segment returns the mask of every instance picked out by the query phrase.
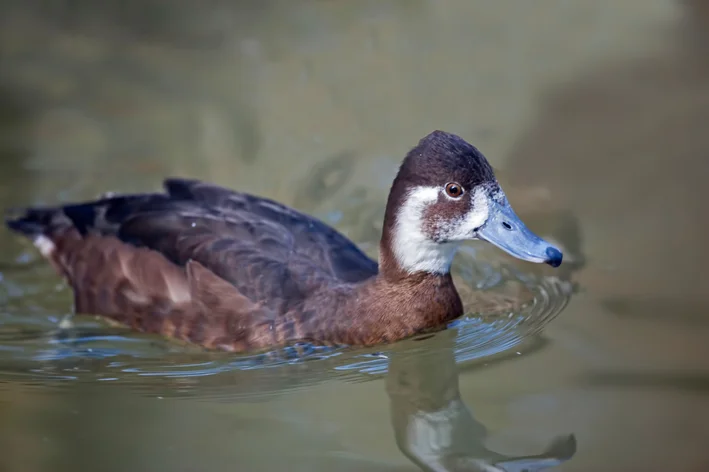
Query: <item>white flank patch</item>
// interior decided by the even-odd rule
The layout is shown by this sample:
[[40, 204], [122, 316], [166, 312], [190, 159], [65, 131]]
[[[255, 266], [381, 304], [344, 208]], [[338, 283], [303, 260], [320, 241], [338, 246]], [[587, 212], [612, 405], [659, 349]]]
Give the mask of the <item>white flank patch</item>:
[[54, 252], [56, 248], [55, 244], [51, 240], [50, 238], [44, 235], [40, 235], [34, 238], [33, 243], [39, 251], [44, 258], [50, 258]]
[[446, 242], [436, 242], [423, 231], [424, 224], [423, 213], [427, 206], [436, 202], [441, 194], [445, 194], [443, 187], [432, 187], [422, 186], [414, 189], [409, 193], [398, 213], [393, 236], [393, 252], [401, 268], [409, 273], [422, 272], [437, 274], [444, 274], [448, 273], [456, 253], [462, 241], [474, 238], [474, 230], [483, 225], [489, 216], [488, 196], [485, 187], [476, 188], [471, 194], [465, 194], [463, 198], [472, 198], [472, 210], [462, 217], [449, 221], [440, 221], [438, 225], [439, 231], [438, 237]]

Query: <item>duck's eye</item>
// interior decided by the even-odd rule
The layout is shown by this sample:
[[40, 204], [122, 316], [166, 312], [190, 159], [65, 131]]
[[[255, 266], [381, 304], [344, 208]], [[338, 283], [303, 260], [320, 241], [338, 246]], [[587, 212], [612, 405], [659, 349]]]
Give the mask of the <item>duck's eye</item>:
[[457, 183], [453, 182], [449, 182], [451, 183], [446, 184], [445, 188], [446, 192], [450, 197], [454, 198], [458, 198], [463, 195], [464, 192], [462, 186]]

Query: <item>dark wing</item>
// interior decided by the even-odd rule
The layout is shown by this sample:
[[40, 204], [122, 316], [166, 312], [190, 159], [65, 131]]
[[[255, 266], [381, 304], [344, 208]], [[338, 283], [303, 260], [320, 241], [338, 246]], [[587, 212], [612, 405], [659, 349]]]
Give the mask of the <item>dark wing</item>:
[[[209, 208], [214, 209], [227, 218], [242, 222], [243, 227], [249, 229], [248, 233], [239, 235], [242, 241], [249, 240], [265, 248], [283, 246], [306, 259], [336, 279], [346, 282], [359, 282], [376, 274], [379, 266], [348, 239], [328, 225], [317, 219], [274, 201], [230, 190], [225, 188], [195, 180], [179, 179], [167, 179], [164, 184], [171, 198], [197, 202]], [[262, 235], [257, 231], [266, 227], [270, 230]]]
[[108, 197], [97, 201], [51, 209], [30, 209], [21, 218], [7, 222], [9, 226], [28, 235], [44, 234], [54, 241], [53, 235], [64, 234], [69, 229], [74, 229], [85, 239], [91, 235], [113, 237], [136, 248], [147, 248], [156, 251], [178, 267], [194, 261], [235, 287], [243, 296], [278, 313], [284, 313], [296, 307], [312, 291], [326, 284], [340, 281], [355, 282], [376, 275], [377, 265], [348, 240], [320, 221], [274, 202], [195, 181], [172, 179], [165, 182], [167, 194], [148, 194]]

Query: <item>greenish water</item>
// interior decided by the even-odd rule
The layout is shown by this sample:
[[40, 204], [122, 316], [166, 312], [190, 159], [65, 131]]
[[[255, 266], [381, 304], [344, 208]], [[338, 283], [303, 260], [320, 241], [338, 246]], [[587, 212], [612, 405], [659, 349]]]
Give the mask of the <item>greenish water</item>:
[[420, 137], [437, 128], [459, 133], [482, 149], [497, 169], [513, 205], [533, 230], [565, 247], [568, 262], [558, 270], [514, 261], [485, 244], [470, 244], [456, 260], [455, 276], [470, 312], [450, 329], [428, 339], [410, 340], [373, 350], [308, 350], [300, 357], [287, 350], [256, 357], [196, 352], [154, 336], [138, 335], [90, 317], [76, 317], [70, 329], [59, 326], [71, 309], [71, 293], [30, 246], [2, 230], [0, 245], [0, 471], [155, 470], [195, 471], [326, 470], [493, 470], [634, 471], [704, 471], [709, 465], [706, 442], [709, 437], [709, 302], [707, 201], [709, 97], [709, 12], [701, 1], [645, 0], [564, 2], [560, 0], [295, 2], [150, 2], [4, 2], [0, 23], [0, 208], [90, 198], [102, 191], [152, 191], [168, 175], [192, 176], [277, 199], [325, 219], [375, 257], [388, 186], [402, 156]]

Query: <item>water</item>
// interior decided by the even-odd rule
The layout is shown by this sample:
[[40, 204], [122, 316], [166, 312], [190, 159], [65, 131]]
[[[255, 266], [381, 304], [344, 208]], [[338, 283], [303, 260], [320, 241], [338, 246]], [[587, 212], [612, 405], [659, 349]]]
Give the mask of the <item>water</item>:
[[0, 471], [140, 470], [485, 470], [482, 464], [496, 464], [504, 470], [625, 471], [704, 471], [709, 465], [705, 444], [709, 434], [707, 278], [709, 226], [705, 215], [709, 111], [708, 12], [701, 0], [628, 0], [624, 2], [498, 1], [227, 2], [166, 4], [153, 2], [4, 2], [0, 28], [0, 208], [87, 198], [104, 191], [153, 190], [167, 174], [193, 176], [277, 199], [329, 221], [374, 257], [388, 187], [403, 153], [433, 128], [457, 132], [480, 147], [493, 163], [514, 207], [533, 230], [565, 247], [568, 262], [558, 270], [518, 262], [483, 244], [469, 244], [455, 262], [455, 277], [470, 312], [444, 333], [373, 349], [316, 349], [308, 346], [255, 356], [200, 352], [156, 337], [132, 333], [87, 316], [63, 322], [70, 312], [71, 294], [32, 249], [3, 230], [0, 236]]

